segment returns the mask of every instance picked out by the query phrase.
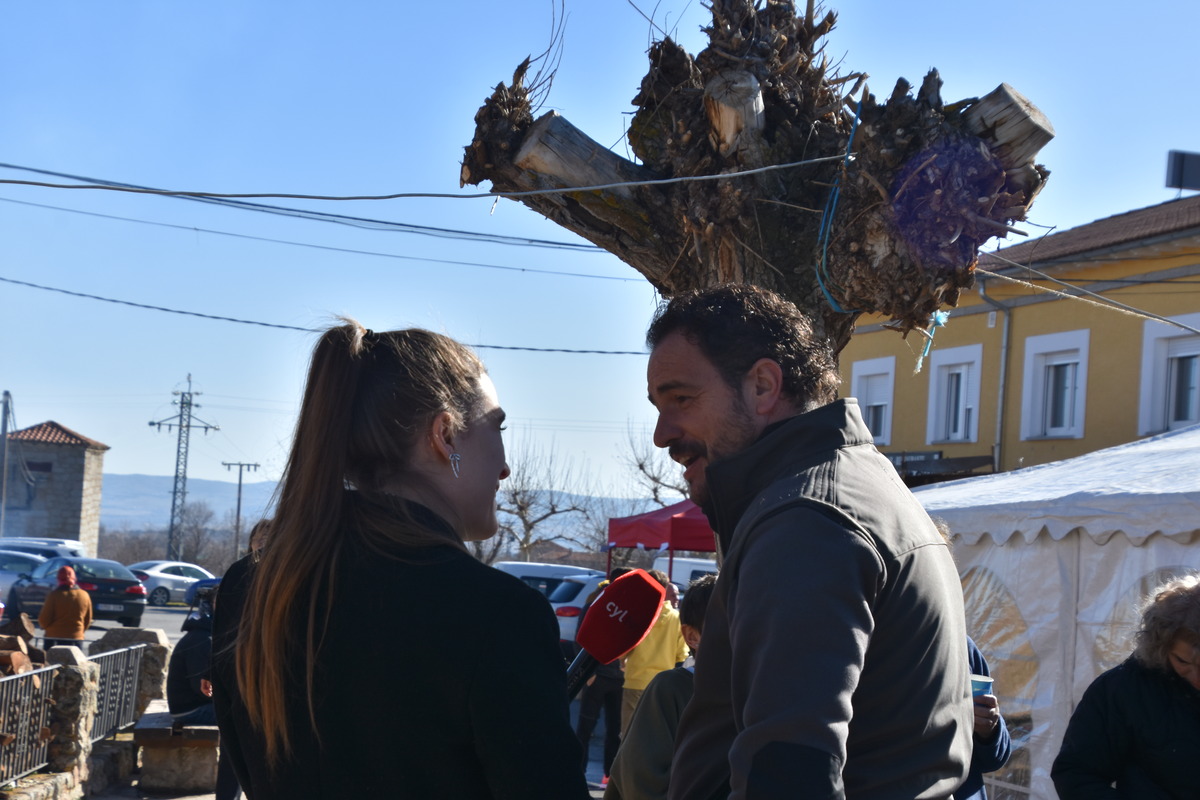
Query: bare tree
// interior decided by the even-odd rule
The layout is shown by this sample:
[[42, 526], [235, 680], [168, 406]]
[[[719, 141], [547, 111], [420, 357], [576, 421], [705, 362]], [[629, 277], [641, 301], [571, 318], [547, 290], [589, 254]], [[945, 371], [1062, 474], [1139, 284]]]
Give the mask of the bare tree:
[[201, 565], [209, 556], [213, 537], [212, 524], [215, 514], [206, 502], [200, 501], [185, 504], [182, 510], [178, 538], [180, 545], [180, 560]]
[[113, 560], [125, 565], [143, 561], [161, 558], [166, 549], [167, 539], [166, 529], [133, 531], [127, 524], [118, 530], [112, 530], [102, 527], [100, 531], [97, 552], [97, 557]]
[[666, 506], [675, 503], [688, 496], [688, 488], [678, 464], [671, 460], [664, 449], [657, 448], [646, 437], [637, 435], [631, 427], [628, 432], [628, 449], [623, 459], [633, 472], [635, 484], [641, 489], [649, 492], [652, 502], [659, 506]]
[[586, 508], [565, 489], [575, 485], [573, 468], [559, 468], [553, 449], [541, 449], [525, 443], [511, 455], [509, 461], [512, 473], [501, 485], [497, 498], [501, 534], [514, 549], [519, 559], [529, 561], [534, 548], [541, 544], [558, 542], [583, 546], [577, 531], [563, 526], [563, 517], [569, 517], [574, 523], [582, 522]]

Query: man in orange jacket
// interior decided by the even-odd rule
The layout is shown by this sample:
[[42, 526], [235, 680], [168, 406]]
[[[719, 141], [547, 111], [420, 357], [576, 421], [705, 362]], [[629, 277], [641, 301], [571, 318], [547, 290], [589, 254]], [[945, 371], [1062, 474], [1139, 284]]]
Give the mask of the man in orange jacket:
[[57, 588], [48, 594], [37, 621], [44, 630], [44, 644], [46, 649], [58, 645], [83, 646], [84, 634], [92, 622], [92, 605], [89, 593], [77, 586], [75, 572], [71, 566], [65, 565], [57, 571]]

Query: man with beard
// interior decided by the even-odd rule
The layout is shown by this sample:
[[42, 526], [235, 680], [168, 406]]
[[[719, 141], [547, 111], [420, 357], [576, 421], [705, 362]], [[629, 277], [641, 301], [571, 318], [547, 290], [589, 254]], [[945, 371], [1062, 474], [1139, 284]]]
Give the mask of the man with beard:
[[671, 800], [849, 797], [870, 800], [949, 798], [968, 772], [973, 724], [960, 583], [947, 544], [886, 459], [877, 452], [854, 399], [837, 400], [836, 355], [796, 307], [769, 291], [746, 285], [727, 285], [678, 295], [660, 308], [647, 334], [649, 398], [659, 413], [653, 440], [683, 466], [692, 499], [706, 512], [724, 560], [705, 621], [704, 651], [696, 666], [694, 695], [681, 720], [671, 774]]

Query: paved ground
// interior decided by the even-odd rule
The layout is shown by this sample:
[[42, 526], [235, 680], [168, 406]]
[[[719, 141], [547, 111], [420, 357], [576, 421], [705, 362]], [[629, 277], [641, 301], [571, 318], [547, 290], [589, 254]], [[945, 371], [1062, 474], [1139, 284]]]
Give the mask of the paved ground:
[[[187, 795], [165, 795], [161, 793], [142, 792], [135, 786], [118, 789], [112, 789], [100, 794], [92, 795], [88, 800], [215, 800], [215, 794]], [[591, 790], [591, 797], [597, 800], [603, 797], [603, 789], [600, 783], [602, 775], [602, 748], [604, 736], [604, 720], [602, 716], [591, 740], [589, 750], [589, 762], [586, 774]], [[577, 714], [579, 704], [577, 700], [571, 706], [573, 725]]]

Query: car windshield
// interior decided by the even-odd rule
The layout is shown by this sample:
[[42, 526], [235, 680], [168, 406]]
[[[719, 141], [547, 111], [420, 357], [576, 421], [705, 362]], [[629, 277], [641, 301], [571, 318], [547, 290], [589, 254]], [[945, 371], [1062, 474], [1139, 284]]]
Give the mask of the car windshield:
[[577, 579], [569, 578], [563, 580], [550, 595], [549, 599], [552, 603], [569, 602], [575, 599], [582, 590], [584, 586], [584, 582]]
[[104, 560], [74, 560], [73, 565], [78, 578], [115, 579], [133, 581], [138, 580], [127, 568], [116, 562]]

